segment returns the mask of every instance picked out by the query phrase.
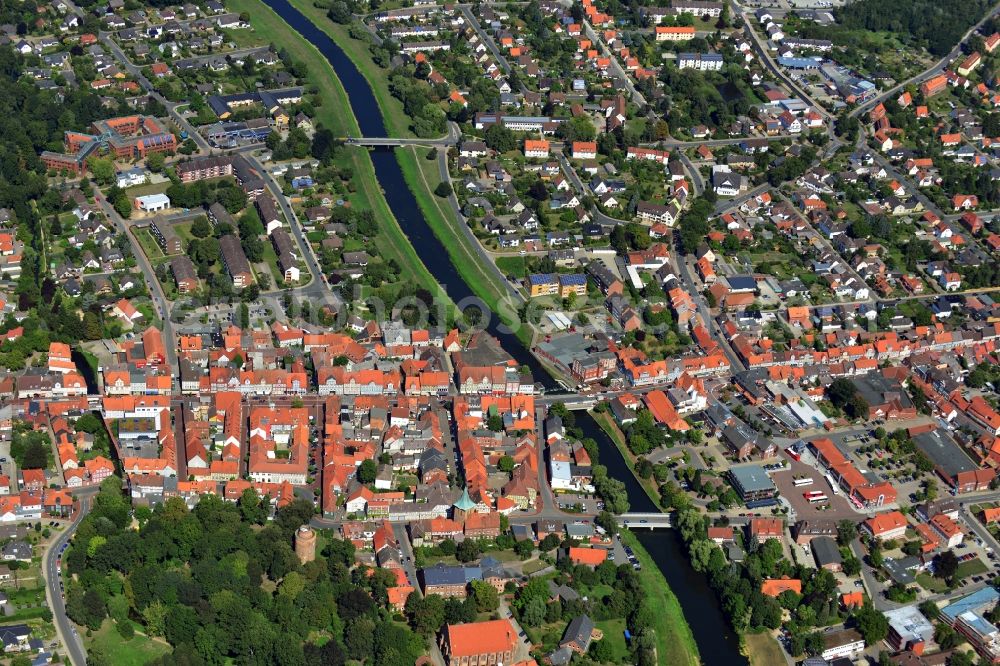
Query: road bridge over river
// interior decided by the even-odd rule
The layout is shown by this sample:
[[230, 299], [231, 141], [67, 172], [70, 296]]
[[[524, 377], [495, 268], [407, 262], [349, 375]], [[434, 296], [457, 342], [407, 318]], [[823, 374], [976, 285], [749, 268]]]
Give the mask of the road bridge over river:
[[659, 513], [626, 513], [617, 516], [619, 525], [634, 529], [641, 528], [656, 529], [672, 527], [672, 522], [669, 514]]

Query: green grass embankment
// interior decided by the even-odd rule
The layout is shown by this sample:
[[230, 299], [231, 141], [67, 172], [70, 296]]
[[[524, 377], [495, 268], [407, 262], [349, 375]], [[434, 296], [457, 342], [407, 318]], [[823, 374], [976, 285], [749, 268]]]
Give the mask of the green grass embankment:
[[[319, 104], [316, 108], [315, 122], [329, 129], [337, 136], [360, 136], [360, 128], [351, 108], [346, 91], [329, 62], [310, 42], [297, 32], [261, 0], [228, 0], [227, 5], [232, 11], [249, 13], [254, 30], [267, 40], [286, 50], [292, 58], [305, 64], [308, 71], [308, 82], [318, 88]], [[336, 161], [339, 166], [347, 166], [353, 170], [356, 191], [350, 198], [352, 205], [363, 210], [372, 210], [381, 228], [375, 243], [382, 257], [396, 261], [407, 281], [414, 281], [439, 297], [447, 299], [443, 290], [424, 265], [393, 215], [378, 184], [370, 154], [363, 150], [342, 150]]]
[[[476, 296], [481, 299], [508, 324], [516, 323], [515, 309], [504, 282], [492, 271], [483, 266], [483, 260], [466, 235], [457, 225], [465, 223], [458, 219], [446, 200], [436, 196], [433, 191], [441, 181], [437, 160], [426, 160], [429, 149], [424, 148], [406, 147], [396, 149], [396, 156], [407, 183], [432, 231], [444, 247], [460, 275]], [[532, 331], [528, 325], [519, 325], [516, 332], [518, 339], [529, 349], [532, 343]]]

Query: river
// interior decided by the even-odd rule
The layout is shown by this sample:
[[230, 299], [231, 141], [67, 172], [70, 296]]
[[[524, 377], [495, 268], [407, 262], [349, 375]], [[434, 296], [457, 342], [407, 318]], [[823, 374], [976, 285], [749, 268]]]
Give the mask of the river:
[[[392, 212], [416, 251], [434, 277], [444, 288], [453, 302], [466, 306], [473, 302], [481, 303], [459, 274], [423, 216], [413, 195], [406, 183], [392, 148], [380, 148], [370, 151], [377, 178]], [[264, 0], [268, 5], [298, 32], [314, 45], [331, 64], [346, 91], [363, 137], [383, 137], [387, 135], [378, 104], [366, 80], [346, 54], [323, 32], [285, 0]], [[540, 384], [548, 391], [557, 391], [562, 388], [545, 370], [538, 361], [502, 323], [496, 315], [487, 316], [489, 323], [486, 330], [497, 339], [518, 364], [529, 368], [536, 383]], [[438, 257], [438, 261], [428, 262], [427, 257]]]
[[[739, 666], [748, 662], [739, 652], [738, 639], [729, 626], [705, 577], [691, 568], [676, 536], [671, 530], [653, 531], [636, 530], [635, 534], [657, 564], [680, 602], [699, 649], [702, 663], [709, 665], [722, 664]], [[387, 149], [378, 149], [371, 152], [377, 178], [392, 212], [428, 269], [456, 303], [476, 297], [448, 258], [447, 252], [428, 225], [406, 183], [394, 153]], [[364, 136], [377, 137], [386, 135], [379, 107], [366, 80], [346, 54], [323, 32], [285, 0], [264, 0], [268, 5], [328, 59], [347, 92], [355, 116]], [[625, 483], [633, 511], [652, 512], [658, 510], [635, 479], [618, 450], [588, 413], [577, 412], [577, 420], [587, 437], [593, 438], [600, 446], [600, 462], [608, 468], [609, 474]], [[559, 386], [544, 368], [513, 334], [498, 328], [498, 318], [493, 316], [487, 329], [519, 363], [530, 368], [535, 380], [549, 390], [558, 390]]]
[[[745, 665], [749, 662], [741, 653], [737, 634], [733, 632], [718, 603], [716, 595], [709, 585], [706, 577], [692, 568], [679, 536], [671, 529], [646, 530], [638, 528], [632, 531], [657, 564], [680, 603], [685, 617], [692, 631], [703, 664]], [[620, 451], [588, 412], [576, 411], [574, 416], [585, 437], [596, 440], [600, 453], [598, 462], [607, 468], [609, 476], [624, 482], [629, 499], [630, 511], [642, 514], [660, 511], [636, 479]]]

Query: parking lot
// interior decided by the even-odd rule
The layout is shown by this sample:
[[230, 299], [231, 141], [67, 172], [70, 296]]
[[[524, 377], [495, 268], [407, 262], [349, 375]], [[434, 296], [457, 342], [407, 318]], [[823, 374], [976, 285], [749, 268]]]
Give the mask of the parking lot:
[[[843, 494], [834, 495], [823, 475], [820, 471], [804, 463], [788, 459], [789, 466], [782, 470], [773, 472], [771, 477], [781, 494], [792, 506], [797, 520], [822, 519], [837, 520], [844, 519], [857, 520], [862, 516], [852, 508]], [[811, 504], [804, 498], [803, 493], [820, 491], [828, 496], [829, 502]], [[812, 485], [795, 487], [794, 482], [795, 477], [806, 477], [814, 479]]]

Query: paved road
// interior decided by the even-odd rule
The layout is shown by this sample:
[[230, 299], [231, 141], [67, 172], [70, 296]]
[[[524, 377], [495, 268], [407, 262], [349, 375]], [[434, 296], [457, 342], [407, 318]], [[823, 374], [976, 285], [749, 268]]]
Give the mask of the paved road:
[[609, 58], [611, 63], [610, 69], [615, 76], [623, 81], [633, 103], [637, 104], [640, 108], [645, 107], [647, 103], [643, 95], [637, 90], [632, 79], [622, 66], [616, 54], [609, 49], [602, 37], [598, 34], [587, 20], [583, 20], [583, 26], [584, 30], [591, 41], [599, 47], [604, 56]]
[[75, 518], [53, 542], [47, 550], [43, 559], [43, 570], [46, 583], [46, 594], [48, 606], [52, 613], [58, 639], [66, 649], [69, 660], [74, 666], [84, 666], [86, 662], [86, 653], [80, 636], [66, 614], [64, 599], [60, 587], [61, 578], [57, 562], [63, 545], [68, 543], [73, 534], [90, 509], [90, 496], [98, 492], [95, 487], [74, 492], [80, 501], [80, 507]]
[[823, 152], [823, 159], [829, 159], [844, 143], [835, 133], [834, 116], [815, 100], [775, 62], [766, 43], [756, 32], [757, 21], [752, 12], [746, 10], [735, 0], [733, 6], [735, 13], [743, 18], [745, 32], [766, 68], [781, 82], [823, 117], [824, 123], [824, 131], [830, 140]]
[[705, 298], [698, 287], [690, 267], [685, 257], [676, 256], [679, 278], [684, 283], [685, 289], [695, 301], [699, 314], [710, 335], [714, 338], [729, 361], [733, 373], [741, 372], [747, 368], [732, 348], [726, 336], [717, 322], [712, 316]]
[[452, 123], [449, 123], [449, 132], [446, 137], [437, 139], [421, 138], [402, 138], [380, 137], [370, 137], [356, 138], [348, 137], [344, 139], [348, 144], [370, 147], [385, 147], [408, 146], [433, 147], [445, 149], [458, 144], [458, 138], [454, 136], [451, 130]]
[[156, 313], [162, 322], [162, 331], [165, 337], [164, 344], [167, 363], [171, 369], [173, 377], [179, 377], [179, 366], [177, 356], [177, 340], [173, 324], [170, 319], [170, 305], [146, 255], [133, 233], [134, 223], [125, 221], [106, 199], [95, 183], [92, 187], [96, 199], [107, 216], [115, 225], [120, 232], [125, 234], [129, 241], [134, 255], [146, 281], [147, 285]]
[[509, 75], [511, 70], [506, 58], [501, 54], [492, 38], [486, 34], [477, 18], [474, 15], [467, 4], [462, 4], [459, 8], [464, 17], [470, 24], [479, 37], [490, 51], [498, 65], [504, 72], [505, 74]]
[[407, 576], [409, 582], [416, 590], [420, 590], [414, 559], [414, 554], [411, 543], [408, 536], [405, 523], [394, 523], [392, 526], [394, 535], [399, 543], [402, 556], [402, 564]]
[[739, 3], [734, 0], [733, 4], [734, 12], [744, 20], [744, 30], [763, 63], [767, 69], [805, 102], [813, 107], [825, 119], [828, 132], [832, 135], [832, 123], [833, 117], [800, 86], [781, 69], [773, 59], [765, 41], [757, 34], [756, 27], [758, 22], [752, 12], [746, 11]]
[[337, 309], [342, 302], [329, 286], [310, 243], [303, 233], [303, 227], [283, 193], [281, 188], [270, 173], [257, 158], [250, 154], [244, 156], [261, 175], [270, 193], [281, 208], [293, 236], [298, 244], [300, 252], [312, 277], [311, 281], [305, 285], [291, 290], [293, 294], [303, 298], [308, 298], [315, 301], [313, 305], [325, 304]]
[[693, 190], [691, 194], [696, 197], [701, 195], [705, 190], [705, 184], [700, 172], [696, 166], [692, 163], [683, 150], [678, 150], [675, 154], [689, 174], [691, 179]]
[[754, 188], [734, 198], [719, 199], [716, 204], [714, 210], [714, 215], [718, 216], [727, 211], [739, 208], [746, 201], [772, 189], [767, 182]]

